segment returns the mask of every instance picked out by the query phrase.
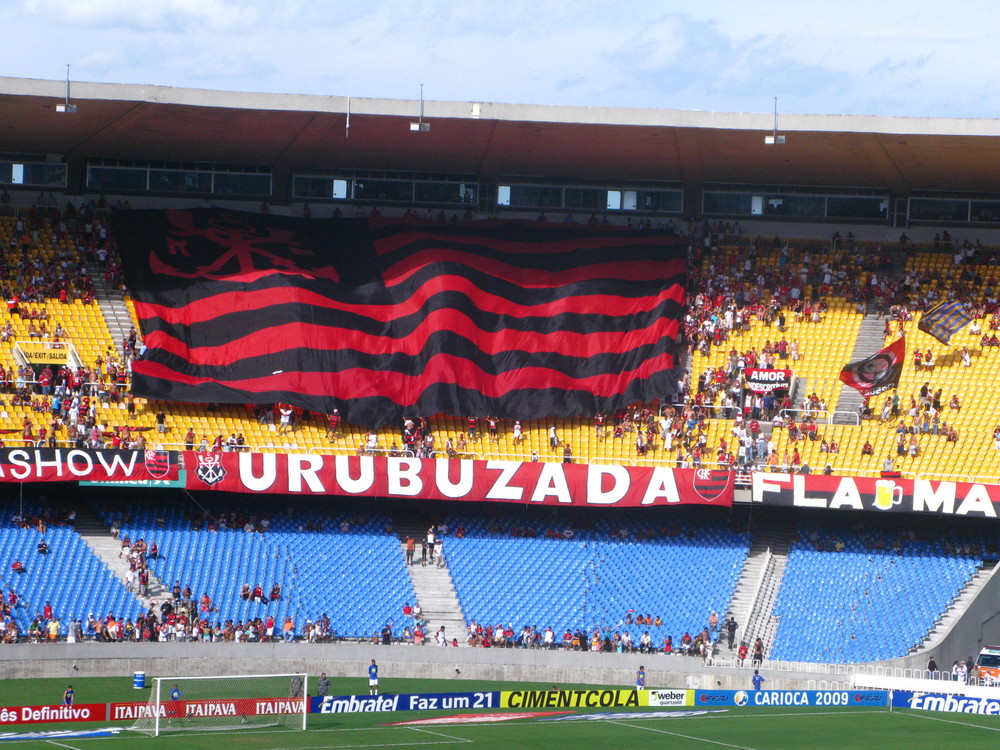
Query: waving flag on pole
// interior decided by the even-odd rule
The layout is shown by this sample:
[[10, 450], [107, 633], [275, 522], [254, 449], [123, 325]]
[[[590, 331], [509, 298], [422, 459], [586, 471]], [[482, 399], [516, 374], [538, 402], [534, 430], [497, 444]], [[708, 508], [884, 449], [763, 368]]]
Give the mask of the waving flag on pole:
[[923, 313], [918, 325], [918, 329], [934, 337], [944, 344], [948, 344], [952, 335], [971, 323], [972, 317], [966, 312], [962, 303], [957, 302], [942, 302]]
[[860, 391], [864, 396], [874, 396], [897, 387], [905, 359], [905, 337], [897, 340], [874, 355], [863, 360], [847, 364], [840, 375], [840, 380], [847, 385]]

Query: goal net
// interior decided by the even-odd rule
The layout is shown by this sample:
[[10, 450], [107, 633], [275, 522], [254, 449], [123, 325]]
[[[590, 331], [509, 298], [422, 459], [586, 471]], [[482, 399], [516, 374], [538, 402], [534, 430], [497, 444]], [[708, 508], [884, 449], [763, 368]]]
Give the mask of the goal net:
[[148, 703], [131, 729], [135, 731], [155, 736], [162, 734], [193, 730], [199, 731], [248, 729], [277, 726], [305, 730], [308, 710], [306, 674], [280, 674], [198, 677], [174, 677], [154, 678]]

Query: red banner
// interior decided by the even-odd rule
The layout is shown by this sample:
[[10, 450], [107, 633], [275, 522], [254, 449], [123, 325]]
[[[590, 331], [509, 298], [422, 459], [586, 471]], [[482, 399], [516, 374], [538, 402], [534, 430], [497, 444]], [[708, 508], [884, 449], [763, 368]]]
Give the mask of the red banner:
[[46, 449], [25, 448], [0, 450], [0, 482], [32, 481], [113, 481], [136, 480], [176, 480], [178, 476], [177, 453], [159, 450], [135, 451], [115, 450]]
[[392, 498], [530, 503], [553, 505], [630, 507], [669, 504], [706, 504], [731, 506], [733, 498], [734, 477], [732, 472], [703, 469], [654, 468], [537, 462], [484, 461], [353, 456], [190, 452], [184, 454], [188, 489], [287, 494], [325, 494], [388, 497]]
[[107, 710], [107, 704], [102, 703], [96, 704], [80, 704], [72, 706], [57, 705], [41, 706], [13, 706], [0, 708], [0, 725], [97, 721], [106, 721], [108, 717]]
[[[253, 716], [287, 714], [302, 714], [304, 707], [302, 698], [242, 698], [238, 699], [227, 699], [162, 701], [159, 707], [160, 718], [172, 718], [181, 717], [194, 718], [236, 716]], [[111, 703], [108, 719], [113, 720], [132, 720], [151, 717], [153, 713], [153, 706], [147, 702]]]
[[1000, 485], [943, 481], [828, 476], [822, 475], [796, 475], [758, 472], [753, 475], [752, 500], [757, 503], [790, 507], [822, 508], [884, 512], [927, 513], [950, 515], [997, 518], [1000, 507]]

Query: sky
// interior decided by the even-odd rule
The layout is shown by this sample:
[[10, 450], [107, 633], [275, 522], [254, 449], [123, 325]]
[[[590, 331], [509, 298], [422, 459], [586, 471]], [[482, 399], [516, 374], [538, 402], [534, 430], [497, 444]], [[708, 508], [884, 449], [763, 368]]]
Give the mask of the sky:
[[72, 80], [163, 85], [202, 89], [402, 99], [417, 99], [422, 82], [425, 99], [768, 113], [777, 95], [779, 111], [793, 113], [995, 118], [1000, 110], [1000, 46], [994, 37], [1000, 25], [1000, 4], [995, 0], [927, 2], [717, 0], [620, 2], [556, 0], [403, 0], [5, 0], [4, 76], [64, 79], [68, 62]]

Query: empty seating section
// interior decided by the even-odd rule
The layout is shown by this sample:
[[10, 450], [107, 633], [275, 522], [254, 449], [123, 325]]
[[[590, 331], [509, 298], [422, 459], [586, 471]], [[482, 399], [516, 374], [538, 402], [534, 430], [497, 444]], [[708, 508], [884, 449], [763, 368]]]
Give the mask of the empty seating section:
[[793, 544], [774, 611], [779, 623], [770, 654], [770, 659], [835, 663], [867, 662], [904, 656], [913, 647], [917, 646], [982, 564], [986, 546], [981, 542], [948, 543], [943, 537], [926, 541], [910, 540], [904, 535], [869, 531], [859, 533], [831, 524], [811, 531]]
[[[512, 623], [516, 631], [525, 625], [552, 627], [558, 637], [568, 629], [603, 627], [629, 629], [635, 642], [648, 629], [657, 648], [668, 634], [678, 643], [685, 630], [694, 634], [707, 625], [710, 611], [725, 614], [747, 553], [746, 537], [713, 522], [672, 525], [644, 539], [645, 524], [599, 521], [587, 530], [573, 529], [572, 538], [555, 538], [556, 533], [565, 537], [563, 525], [535, 527], [532, 522], [511, 513], [488, 522], [476, 517], [451, 517], [447, 522], [451, 530], [462, 529], [465, 537], [449, 536], [444, 549], [466, 620], [483, 624]], [[622, 622], [630, 612], [662, 618], [661, 627], [625, 626]]]
[[[301, 634], [307, 619], [315, 621], [325, 613], [330, 617], [332, 630], [341, 637], [365, 637], [392, 621], [395, 635], [401, 635], [404, 625], [397, 616], [402, 602], [415, 600], [396, 534], [386, 530], [388, 519], [377, 515], [359, 519], [329, 516], [315, 511], [297, 509], [293, 516], [260, 506], [258, 517], [272, 519], [267, 533], [248, 533], [240, 529], [208, 530], [208, 523], [198, 523], [196, 530], [178, 507], [138, 512], [121, 529], [122, 536], [158, 543], [159, 559], [149, 561], [150, 570], [170, 589], [175, 581], [190, 586], [196, 603], [206, 592], [219, 611], [199, 614], [210, 621], [242, 621], [274, 615], [279, 626], [288, 615], [294, 619], [297, 633]], [[275, 583], [281, 585], [282, 597], [277, 603], [265, 604], [241, 600], [241, 586], [261, 584], [266, 595]], [[115, 514], [103, 514], [109, 522]]]
[[[72, 528], [48, 528], [43, 535], [33, 529], [7, 528], [0, 529], [0, 548], [4, 554], [0, 582], [5, 598], [12, 589], [20, 600], [12, 613], [22, 635], [26, 634], [31, 620], [42, 614], [46, 601], [51, 603], [54, 615], [62, 624], [61, 634], [65, 636], [70, 619], [79, 619], [85, 628], [90, 613], [102, 618], [112, 613], [116, 618], [132, 619], [145, 610], [141, 601], [129, 592], [109, 568], [95, 556], [82, 538]], [[26, 572], [22, 574], [12, 572], [10, 565], [16, 558], [24, 564]], [[37, 545], [43, 537], [51, 549], [48, 555], [37, 554]], [[6, 519], [12, 514], [4, 513]]]

